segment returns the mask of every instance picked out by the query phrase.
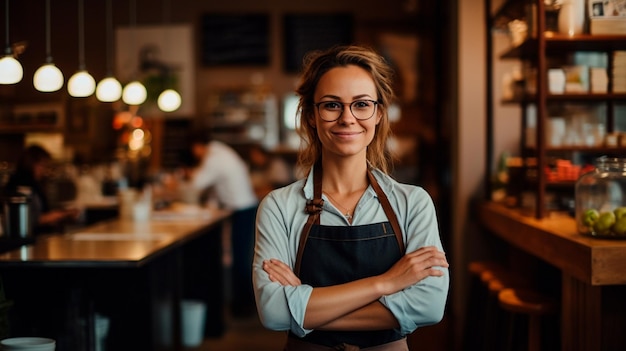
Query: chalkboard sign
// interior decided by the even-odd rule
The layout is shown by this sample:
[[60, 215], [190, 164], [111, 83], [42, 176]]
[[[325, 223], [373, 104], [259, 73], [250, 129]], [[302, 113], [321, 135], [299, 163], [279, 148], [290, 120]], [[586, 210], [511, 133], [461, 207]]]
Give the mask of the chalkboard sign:
[[284, 36], [285, 40], [284, 51], [284, 58], [285, 70], [288, 72], [296, 72], [301, 69], [303, 56], [309, 51], [328, 48], [334, 45], [345, 44], [351, 44], [353, 40], [353, 19], [351, 14], [289, 14], [284, 16]]
[[207, 66], [216, 65], [269, 65], [269, 16], [265, 14], [217, 14], [213, 13], [202, 15], [202, 63]]

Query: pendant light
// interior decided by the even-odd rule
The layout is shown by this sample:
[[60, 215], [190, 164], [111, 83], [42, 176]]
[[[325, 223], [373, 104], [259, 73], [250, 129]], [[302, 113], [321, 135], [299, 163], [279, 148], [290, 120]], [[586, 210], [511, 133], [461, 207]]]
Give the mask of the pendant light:
[[182, 100], [180, 94], [176, 90], [172, 89], [166, 89], [159, 95], [157, 103], [160, 109], [165, 112], [172, 112], [176, 110], [181, 106]]
[[12, 54], [12, 51], [9, 39], [9, 0], [5, 0], [5, 25], [6, 45], [5, 56], [0, 59], [0, 84], [13, 84], [17, 83], [22, 80], [23, 74], [23, 69], [19, 61], [14, 58]]
[[139, 105], [146, 101], [147, 96], [147, 92], [145, 86], [141, 83], [136, 80], [127, 84], [123, 89], [122, 98], [125, 103], [129, 105]]
[[[124, 87], [122, 93], [122, 99], [126, 104], [131, 105], [139, 105], [146, 101], [147, 96], [147, 92], [145, 87], [142, 83], [137, 80], [133, 80]], [[135, 45], [135, 27], [136, 17], [135, 4], [135, 0], [131, 0], [130, 3], [131, 35], [131, 40], [133, 48]]]
[[96, 88], [96, 96], [99, 101], [106, 102], [113, 102], [119, 100], [122, 94], [122, 87], [119, 81], [112, 75], [111, 61], [112, 43], [111, 45], [112, 29], [112, 9], [111, 0], [107, 0], [106, 5], [106, 44], [107, 76], [99, 82]]
[[84, 0], [78, 0], [78, 5], [79, 45], [79, 69], [68, 81], [68, 91], [71, 96], [76, 97], [87, 97], [93, 94], [95, 90], [95, 80], [88, 72], [85, 67], [84, 40]]
[[[172, 112], [176, 110], [181, 106], [182, 100], [180, 94], [174, 89], [170, 87], [161, 92], [157, 100], [157, 104], [160, 110], [167, 112]], [[169, 0], [163, 0], [163, 13], [164, 23], [167, 25], [169, 22], [168, 16], [169, 10]], [[169, 32], [166, 25], [165, 27], [165, 46], [167, 47], [169, 44]], [[166, 73], [165, 81], [169, 83], [173, 80], [171, 78], [170, 80], [171, 70], [168, 69]]]
[[51, 26], [50, 15], [50, 0], [46, 0], [46, 63], [39, 68], [38, 68], [33, 77], [33, 82], [34, 86], [38, 91], [45, 92], [51, 92], [58, 91], [63, 86], [64, 78], [62, 72], [54, 65], [51, 53], [51, 45], [50, 30]]

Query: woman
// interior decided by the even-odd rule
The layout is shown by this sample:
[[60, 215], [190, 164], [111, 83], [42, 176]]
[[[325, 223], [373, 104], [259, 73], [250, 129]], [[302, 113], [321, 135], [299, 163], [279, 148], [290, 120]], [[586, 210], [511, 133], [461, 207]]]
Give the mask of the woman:
[[34, 233], [37, 234], [59, 232], [63, 230], [62, 225], [76, 220], [80, 212], [76, 209], [54, 209], [50, 206], [45, 189], [45, 182], [49, 172], [52, 159], [51, 154], [41, 146], [34, 144], [27, 147], [16, 164], [15, 170], [11, 175], [5, 187], [5, 193], [9, 194], [14, 193], [23, 193], [31, 197], [31, 204], [34, 215]]
[[392, 71], [381, 57], [366, 47], [337, 47], [310, 55], [305, 63], [303, 76], [299, 88], [300, 133], [304, 145], [299, 157], [299, 166], [308, 171], [308, 176], [288, 186], [273, 191], [261, 202], [258, 213], [253, 277], [258, 310], [264, 327], [275, 330], [290, 330], [286, 350], [334, 350], [339, 349], [408, 350], [405, 336], [421, 326], [437, 323], [442, 319], [449, 285], [448, 264], [442, 249], [434, 207], [430, 196], [420, 187], [398, 183], [387, 174], [389, 156], [384, 145], [390, 132], [387, 110], [393, 98], [391, 83]]

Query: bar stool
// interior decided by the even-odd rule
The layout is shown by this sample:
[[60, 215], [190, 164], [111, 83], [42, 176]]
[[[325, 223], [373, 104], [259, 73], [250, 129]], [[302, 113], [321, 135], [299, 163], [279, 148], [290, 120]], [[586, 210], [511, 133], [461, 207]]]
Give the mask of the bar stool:
[[505, 310], [511, 312], [511, 319], [509, 323], [508, 342], [508, 349], [510, 350], [515, 341], [513, 335], [513, 331], [515, 327], [514, 318], [515, 315], [523, 315], [528, 318], [527, 347], [528, 351], [541, 351], [541, 317], [556, 313], [556, 303], [549, 298], [529, 289], [519, 288], [505, 288], [498, 293], [498, 301], [500, 306]]
[[506, 345], [507, 337], [506, 329], [504, 328], [507, 315], [499, 306], [499, 293], [505, 289], [516, 288], [525, 288], [529, 286], [529, 282], [513, 271], [500, 267], [496, 269], [491, 271], [486, 271], [481, 275], [481, 279], [487, 290], [487, 304], [485, 312], [485, 322], [484, 326], [485, 330], [484, 341], [486, 350], [500, 351]]
[[505, 269], [503, 265], [495, 261], [484, 261], [473, 261], [468, 264], [468, 270], [470, 278], [468, 296], [468, 304], [467, 313], [468, 321], [466, 324], [464, 346], [468, 349], [487, 350], [487, 340], [484, 336], [490, 331], [485, 327], [494, 319], [490, 316], [497, 310], [497, 301], [495, 304], [493, 295], [489, 294], [488, 283], [497, 276], [503, 276]]

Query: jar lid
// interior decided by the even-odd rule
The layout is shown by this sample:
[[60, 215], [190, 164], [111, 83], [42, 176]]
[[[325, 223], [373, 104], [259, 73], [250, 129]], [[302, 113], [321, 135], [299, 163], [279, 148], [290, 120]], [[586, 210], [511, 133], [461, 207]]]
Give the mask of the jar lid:
[[23, 203], [28, 203], [30, 198], [26, 195], [19, 193], [13, 193], [15, 194], [10, 194], [4, 197], [4, 201], [8, 203], [14, 204]]

